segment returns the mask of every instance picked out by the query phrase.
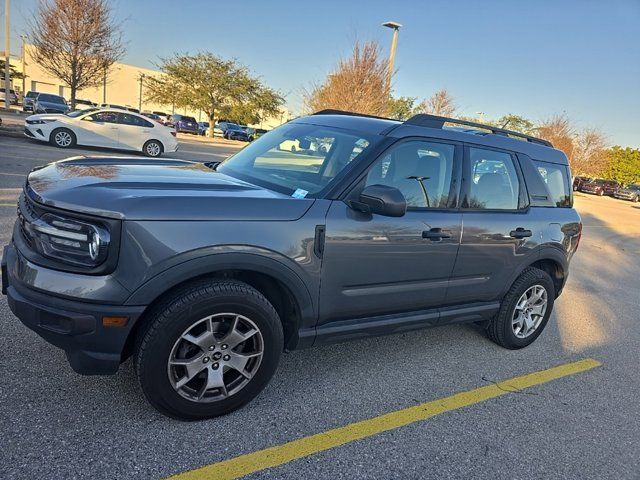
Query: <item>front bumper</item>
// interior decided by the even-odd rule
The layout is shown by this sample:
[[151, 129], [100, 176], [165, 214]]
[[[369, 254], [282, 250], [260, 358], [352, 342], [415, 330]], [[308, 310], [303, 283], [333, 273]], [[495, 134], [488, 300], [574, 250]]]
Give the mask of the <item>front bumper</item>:
[[[124, 349], [131, 330], [146, 307], [141, 306], [126, 306], [98, 304], [63, 298], [30, 288], [15, 276], [15, 266], [19, 254], [12, 244], [5, 247], [1, 264], [2, 276], [2, 293], [7, 295], [9, 307], [16, 317], [25, 325], [50, 343], [64, 350], [71, 367], [78, 373], [88, 375], [115, 373], [123, 359]], [[103, 317], [128, 317], [127, 325], [120, 327], [108, 327], [103, 325]]]

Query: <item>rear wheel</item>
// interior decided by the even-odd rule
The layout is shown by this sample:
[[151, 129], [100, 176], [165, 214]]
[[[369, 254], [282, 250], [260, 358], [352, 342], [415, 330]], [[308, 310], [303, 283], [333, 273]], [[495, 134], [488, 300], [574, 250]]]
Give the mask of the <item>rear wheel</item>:
[[149, 140], [144, 144], [143, 148], [143, 152], [145, 156], [152, 157], [158, 157], [162, 154], [163, 150], [163, 146], [159, 141], [155, 140]]
[[554, 285], [549, 275], [540, 269], [531, 267], [524, 270], [522, 274], [518, 277], [504, 298], [498, 313], [488, 324], [487, 331], [489, 338], [497, 344], [509, 349], [518, 349], [529, 345], [540, 335], [547, 323], [553, 307], [555, 295]]
[[74, 133], [70, 130], [65, 128], [58, 128], [53, 131], [50, 136], [50, 142], [55, 146], [59, 148], [69, 148], [73, 147], [76, 143], [76, 137]]
[[636, 195], [633, 199], [633, 201], [632, 199], [633, 203], [637, 203], [640, 199], [640, 195]]
[[263, 295], [249, 285], [234, 281], [201, 280], [181, 289], [154, 310], [147, 329], [140, 334], [135, 363], [140, 383], [146, 397], [155, 408], [171, 417], [187, 420], [201, 419], [227, 414], [254, 399], [268, 382], [276, 370], [283, 347], [283, 334], [280, 320], [274, 308]]

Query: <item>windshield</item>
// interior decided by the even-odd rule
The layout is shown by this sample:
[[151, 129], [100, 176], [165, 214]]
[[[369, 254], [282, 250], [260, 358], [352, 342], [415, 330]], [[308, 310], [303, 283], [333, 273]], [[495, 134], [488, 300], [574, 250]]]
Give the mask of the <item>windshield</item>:
[[363, 135], [330, 127], [302, 124], [286, 124], [267, 133], [221, 164], [217, 170], [229, 175], [257, 185], [296, 197], [315, 196], [328, 187], [331, 182], [346, 168], [354, 158], [371, 148], [377, 137]]
[[62, 97], [54, 95], [46, 94], [40, 94], [38, 97], [38, 101], [53, 103], [60, 104], [66, 104], [65, 100]]

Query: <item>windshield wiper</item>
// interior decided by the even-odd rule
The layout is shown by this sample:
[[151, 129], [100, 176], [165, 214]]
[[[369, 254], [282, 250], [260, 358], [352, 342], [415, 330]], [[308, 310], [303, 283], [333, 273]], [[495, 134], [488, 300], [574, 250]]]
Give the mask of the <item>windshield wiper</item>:
[[215, 171], [217, 168], [222, 162], [220, 161], [213, 161], [211, 162], [207, 162], [203, 163], [204, 165], [205, 166]]

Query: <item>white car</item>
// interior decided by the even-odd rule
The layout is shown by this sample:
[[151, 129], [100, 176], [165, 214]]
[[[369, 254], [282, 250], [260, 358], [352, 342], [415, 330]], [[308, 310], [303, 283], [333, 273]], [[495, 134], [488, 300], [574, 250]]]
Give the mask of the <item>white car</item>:
[[48, 143], [60, 148], [68, 148], [78, 145], [92, 146], [125, 150], [132, 150], [139, 151], [150, 157], [158, 157], [164, 152], [176, 152], [178, 147], [175, 130], [136, 113], [123, 110], [97, 108], [85, 110], [78, 110], [65, 114], [41, 114], [29, 116], [25, 120], [25, 136]]

